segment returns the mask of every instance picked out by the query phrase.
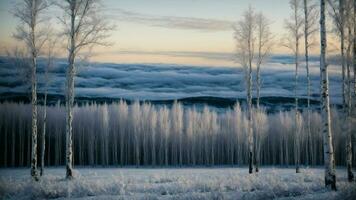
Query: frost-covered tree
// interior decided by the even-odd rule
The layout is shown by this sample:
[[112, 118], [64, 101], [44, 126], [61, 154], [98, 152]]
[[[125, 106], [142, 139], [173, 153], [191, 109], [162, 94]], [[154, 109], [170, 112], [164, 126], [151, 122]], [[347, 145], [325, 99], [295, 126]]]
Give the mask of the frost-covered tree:
[[156, 149], [157, 131], [157, 114], [156, 110], [152, 108], [150, 112], [150, 124], [151, 142], [151, 162], [152, 166], [156, 166], [157, 162], [156, 153]]
[[343, 108], [346, 109], [346, 80], [346, 68], [345, 47], [345, 1], [347, 0], [328, 0], [331, 10], [331, 15], [335, 27], [334, 30], [338, 36], [340, 41], [340, 54], [341, 58], [342, 74], [342, 94]]
[[248, 115], [248, 136], [249, 154], [248, 152], [249, 158], [249, 174], [253, 173], [253, 161], [254, 157], [253, 152], [254, 147], [253, 140], [252, 115], [252, 70], [255, 51], [255, 41], [256, 39], [254, 33], [256, 25], [256, 19], [254, 10], [250, 7], [247, 11], [245, 11], [241, 19], [234, 28], [235, 30], [235, 38], [237, 45], [236, 44], [237, 54], [237, 61], [241, 64], [245, 71], [245, 76], [246, 96]]
[[352, 99], [352, 92], [353, 88], [352, 83], [353, 82], [351, 73], [352, 63], [352, 50], [355, 37], [353, 32], [355, 28], [354, 21], [354, 4], [355, 4], [353, 0], [328, 0], [332, 11], [331, 12], [334, 24], [334, 30], [339, 38], [340, 42], [340, 48], [342, 72], [342, 95], [344, 115], [343, 116], [345, 121], [347, 122], [345, 126], [343, 131], [347, 133], [346, 142], [347, 166], [348, 180], [353, 182], [354, 176], [352, 170], [352, 131], [351, 127], [352, 115], [352, 108], [353, 104]]
[[23, 0], [17, 4], [13, 13], [16, 18], [20, 21], [20, 25], [18, 26], [14, 37], [19, 40], [24, 42], [29, 54], [31, 61], [31, 93], [32, 115], [32, 137], [31, 144], [32, 148], [31, 157], [31, 176], [36, 180], [38, 180], [37, 167], [37, 101], [37, 81], [36, 76], [37, 62], [37, 58], [47, 38], [46, 31], [42, 27], [44, 19], [43, 14], [48, 7], [48, 2], [45, 0]]
[[105, 22], [103, 17], [99, 15], [99, 1], [91, 0], [66, 0], [58, 4], [63, 11], [64, 16], [61, 20], [65, 29], [64, 33], [68, 40], [68, 63], [66, 85], [66, 103], [67, 107], [66, 114], [66, 150], [67, 148], [66, 157], [66, 178], [72, 178], [73, 174], [72, 170], [73, 166], [73, 130], [72, 130], [74, 98], [74, 79], [76, 72], [75, 64], [80, 53], [85, 49], [90, 49], [96, 45], [108, 45], [104, 41], [108, 36], [108, 32], [113, 28]]
[[321, 108], [322, 122], [322, 126], [324, 149], [324, 154], [325, 176], [325, 185], [333, 190], [336, 190], [336, 184], [335, 165], [333, 143], [331, 127], [330, 113], [329, 90], [328, 73], [326, 61], [326, 55], [327, 43], [326, 32], [325, 9], [326, 5], [325, 0], [320, 0], [320, 38], [321, 44], [320, 51], [321, 49], [320, 57], [321, 55], [320, 62], [321, 96], [322, 110]]
[[174, 141], [178, 141], [178, 144], [174, 143], [173, 143], [171, 151], [172, 155], [172, 162], [175, 164], [179, 163], [180, 166], [182, 166], [182, 154], [183, 150], [182, 148], [183, 124], [183, 109], [181, 104], [175, 101], [172, 107], [171, 117], [173, 118], [171, 119], [172, 125], [172, 132], [173, 132], [172, 136], [171, 136]]
[[256, 27], [257, 45], [258, 51], [257, 49], [256, 66], [256, 105], [258, 109], [260, 106], [260, 92], [262, 84], [261, 79], [260, 70], [261, 72], [261, 66], [272, 50], [272, 42], [273, 38], [272, 33], [270, 30], [270, 24], [269, 19], [262, 13], [260, 13], [256, 15]]
[[[288, 36], [287, 41], [284, 45], [290, 49], [294, 54], [295, 68], [295, 83], [294, 87], [295, 95], [295, 122], [297, 125], [298, 121], [298, 92], [297, 94], [298, 88], [298, 82], [299, 58], [300, 54], [299, 50], [300, 40], [301, 39], [303, 35], [302, 31], [303, 21], [300, 13], [301, 11], [301, 0], [290, 0], [290, 6], [293, 11], [293, 13], [291, 16], [290, 20], [286, 20], [285, 23], [286, 28], [288, 32], [289, 38]], [[298, 173], [300, 172], [299, 167], [299, 165], [296, 165], [296, 172]], [[299, 145], [299, 140], [297, 140], [296, 144], [297, 149], [300, 144]], [[295, 133], [297, 136], [297, 126], [295, 126]], [[298, 138], [300, 137], [295, 137]]]
[[141, 107], [139, 102], [135, 102], [132, 107], [131, 112], [131, 116], [133, 135], [134, 141], [133, 146], [134, 144], [134, 153], [135, 163], [137, 167], [140, 165], [140, 145], [141, 135], [140, 137], [141, 131], [141, 120], [140, 115], [141, 117], [140, 107]]
[[294, 140], [295, 141], [294, 148], [294, 157], [296, 168], [296, 173], [299, 173], [300, 171], [300, 167], [301, 153], [300, 155], [301, 149], [301, 145], [302, 131], [303, 121], [300, 112], [296, 112], [298, 113], [294, 116], [296, 117], [294, 125], [294, 135], [295, 133]]
[[158, 120], [159, 128], [161, 135], [163, 139], [163, 152], [164, 162], [167, 167], [169, 163], [168, 156], [168, 142], [169, 136], [170, 124], [169, 111], [165, 105], [164, 107], [160, 108], [159, 113]]
[[47, 115], [47, 101], [48, 87], [50, 80], [49, 73], [52, 68], [53, 68], [54, 64], [54, 60], [57, 42], [57, 38], [53, 37], [53, 35], [49, 36], [45, 46], [46, 63], [44, 67], [44, 89], [43, 94], [44, 92], [43, 107], [43, 119], [42, 123], [43, 123], [42, 127], [41, 142], [41, 155], [40, 176], [44, 175], [43, 174], [45, 162], [45, 157], [46, 135]]
[[255, 136], [254, 135], [255, 141], [255, 169], [257, 173], [259, 170], [261, 150], [262, 143], [263, 143], [266, 136], [266, 134], [269, 128], [268, 125], [268, 120], [267, 115], [265, 109], [254, 109], [253, 120], [253, 124]]
[[[309, 50], [313, 44], [311, 41], [312, 37], [317, 31], [317, 4], [313, 1], [303, 0], [304, 18], [304, 39], [305, 57], [305, 61], [307, 80], [307, 126], [306, 124], [307, 132], [307, 149], [311, 146], [310, 136], [311, 138], [311, 128], [310, 130], [311, 124], [310, 116], [311, 114], [310, 106], [311, 90], [310, 72], [309, 59]], [[307, 151], [307, 156], [309, 151], [309, 148]], [[309, 162], [309, 160], [307, 157], [307, 162]]]
[[354, 21], [355, 21], [353, 11], [354, 13], [353, 7], [354, 1], [350, 0], [345, 0], [345, 29], [347, 30], [346, 37], [346, 72], [347, 70], [346, 78], [347, 90], [346, 88], [347, 93], [347, 97], [346, 101], [347, 105], [347, 126], [346, 130], [347, 134], [346, 144], [347, 168], [348, 179], [351, 183], [354, 179], [354, 175], [352, 171], [352, 124], [351, 126], [352, 120], [352, 107], [354, 103], [352, 101], [352, 92], [353, 88], [352, 83], [353, 82], [351, 73], [352, 63], [353, 63], [352, 58], [352, 51], [354, 39], [355, 35], [353, 34], [354, 26], [355, 26]]

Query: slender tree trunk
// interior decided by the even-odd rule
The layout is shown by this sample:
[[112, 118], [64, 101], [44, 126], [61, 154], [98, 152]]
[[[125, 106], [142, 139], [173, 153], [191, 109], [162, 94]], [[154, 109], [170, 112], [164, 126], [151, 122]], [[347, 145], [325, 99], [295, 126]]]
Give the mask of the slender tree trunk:
[[74, 67], [75, 55], [75, 47], [76, 43], [75, 38], [75, 11], [76, 3], [75, 1], [70, 4], [71, 8], [71, 24], [70, 43], [69, 56], [68, 60], [69, 64], [67, 74], [67, 80], [66, 111], [67, 109], [66, 116], [66, 177], [69, 179], [73, 178], [73, 148], [72, 133], [73, 129], [72, 125], [73, 119], [74, 92], [74, 79], [75, 71]]
[[250, 63], [248, 74], [248, 87], [247, 92], [248, 110], [248, 137], [249, 155], [249, 173], [252, 174], [253, 172], [253, 163], [254, 157], [253, 153], [254, 147], [253, 137], [252, 120], [252, 98], [251, 94], [252, 76], [252, 64]]
[[299, 58], [299, 32], [297, 26], [298, 28], [298, 17], [297, 8], [295, 8], [295, 21], [296, 25], [295, 42], [295, 80], [295, 105], [295, 157], [296, 173], [300, 173], [300, 168], [299, 163], [300, 165], [299, 145], [300, 145], [299, 139], [298, 126], [297, 128], [298, 122], [298, 92], [297, 94], [298, 86], [298, 78]]
[[[44, 98], [44, 103], [43, 123], [42, 137], [42, 142], [41, 147], [42, 145], [41, 152], [41, 163], [40, 176], [42, 176], [43, 175], [45, 158], [45, 144], [46, 130], [47, 112], [47, 82], [45, 87]], [[46, 83], [48, 80], [46, 77], [46, 79]]]
[[36, 180], [38, 180], [37, 173], [37, 93], [36, 86], [37, 88], [36, 79], [36, 57], [33, 57], [32, 60], [31, 85], [32, 89], [32, 98], [31, 102], [32, 106], [32, 140], [31, 144], [32, 148], [31, 159], [31, 176]]
[[321, 47], [320, 70], [321, 82], [321, 86], [322, 118], [323, 144], [324, 142], [324, 154], [325, 176], [325, 186], [332, 189], [332, 190], [336, 190], [336, 183], [335, 166], [333, 144], [331, 128], [330, 112], [329, 99], [329, 93], [328, 89], [329, 85], [328, 80], [328, 74], [326, 62], [326, 53], [327, 41], [326, 36], [325, 13], [325, 0], [321, 0], [320, 5], [320, 29]]
[[249, 60], [247, 72], [247, 95], [248, 115], [248, 135], [249, 157], [248, 155], [249, 163], [249, 173], [252, 174], [253, 172], [253, 167], [254, 153], [253, 155], [254, 147], [253, 135], [252, 120], [252, 96], [251, 92], [252, 88], [252, 71], [253, 51], [253, 45], [251, 40], [252, 40], [253, 35], [252, 28], [252, 24], [249, 24], [250, 28], [249, 32], [248, 43]]
[[257, 70], [256, 77], [256, 81], [257, 85], [256, 90], [256, 100], [257, 98], [256, 104], [258, 111], [260, 107], [260, 97], [261, 83], [260, 72], [260, 68], [262, 60], [262, 34], [260, 31], [259, 36], [259, 43], [258, 58], [259, 60], [257, 64], [257, 67], [256, 72]]
[[311, 85], [310, 81], [309, 62], [309, 17], [309, 13], [307, 0], [304, 0], [304, 12], [305, 18], [304, 25], [304, 29], [305, 49], [305, 61], [306, 65], [307, 81], [307, 141], [306, 148], [307, 146], [307, 151], [306, 153], [307, 157], [306, 162], [308, 166], [309, 163], [309, 147], [311, 136], [311, 132], [310, 107], [310, 101], [311, 93], [310, 89]]
[[165, 165], [168, 166], [168, 162], [169, 164], [168, 159], [168, 135], [166, 131], [165, 132], [165, 137], [164, 135], [165, 139]]
[[73, 138], [72, 134], [73, 128], [72, 121], [73, 123], [73, 115], [74, 95], [74, 61], [75, 60], [71, 59], [70, 60], [69, 70], [67, 76], [68, 76], [68, 80], [67, 85], [68, 85], [67, 92], [67, 103], [66, 108], [67, 106], [66, 125], [66, 174], [67, 178], [72, 178], [73, 176], [72, 170], [73, 166], [73, 143], [72, 138]]
[[32, 115], [32, 140], [31, 144], [32, 148], [31, 159], [31, 175], [36, 181], [38, 180], [37, 167], [37, 80], [36, 76], [37, 64], [37, 53], [35, 39], [36, 18], [36, 14], [34, 12], [36, 4], [37, 3], [33, 0], [32, 3], [32, 10], [31, 15], [32, 13], [31, 22], [31, 36], [30, 34], [31, 40], [32, 61], [31, 74], [31, 93]]
[[354, 178], [354, 175], [352, 171], [352, 124], [351, 120], [352, 110], [352, 87], [351, 66], [351, 47], [352, 39], [351, 41], [352, 33], [350, 26], [348, 29], [349, 44], [347, 48], [347, 136], [346, 149], [346, 153], [347, 169], [348, 181], [352, 182]]

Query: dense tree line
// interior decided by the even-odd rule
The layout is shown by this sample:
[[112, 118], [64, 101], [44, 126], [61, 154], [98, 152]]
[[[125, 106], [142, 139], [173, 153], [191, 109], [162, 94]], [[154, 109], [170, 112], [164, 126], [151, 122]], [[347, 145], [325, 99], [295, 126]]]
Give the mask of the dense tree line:
[[[106, 166], [112, 165], [117, 166], [183, 166], [244, 165], [248, 164], [248, 129], [247, 114], [243, 107], [237, 105], [232, 109], [220, 112], [208, 107], [201, 108], [183, 107], [180, 103], [176, 103], [169, 107], [163, 106], [154, 106], [148, 103], [136, 103], [129, 105], [122, 101], [114, 104], [88, 104], [81, 106], [74, 106], [73, 137], [73, 153], [75, 165]], [[255, 133], [257, 153], [261, 165], [275, 165], [286, 166], [295, 164], [295, 150], [294, 145], [295, 137], [299, 137], [300, 145], [300, 164], [304, 166], [323, 165], [323, 146], [321, 116], [319, 112], [311, 112], [311, 139], [305, 130], [306, 124], [307, 112], [302, 112], [302, 123], [297, 124], [302, 131], [300, 135], [295, 135], [294, 111], [286, 111], [268, 114], [262, 109], [253, 109], [253, 128]], [[29, 166], [30, 162], [31, 116], [31, 108], [30, 104], [2, 103], [0, 107], [0, 166], [4, 167], [17, 166]], [[65, 106], [56, 105], [47, 107], [47, 116], [45, 165], [50, 166], [65, 165]], [[336, 165], [346, 165], [345, 142], [346, 134], [342, 131], [344, 124], [340, 117], [341, 112], [333, 108], [332, 113], [332, 125], [334, 141]], [[39, 106], [39, 114], [43, 113], [45, 107]], [[39, 131], [43, 130], [43, 125], [38, 123]], [[43, 115], [39, 115], [41, 121]]]

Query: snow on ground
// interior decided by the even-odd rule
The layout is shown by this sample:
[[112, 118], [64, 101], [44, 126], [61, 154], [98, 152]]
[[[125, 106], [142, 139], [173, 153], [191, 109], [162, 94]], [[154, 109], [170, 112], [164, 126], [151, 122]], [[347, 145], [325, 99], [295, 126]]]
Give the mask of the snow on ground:
[[172, 168], [164, 169], [158, 168], [154, 169], [146, 168], [77, 168], [74, 180], [68, 181], [64, 179], [65, 173], [65, 168], [47, 168], [44, 177], [38, 182], [30, 181], [30, 169], [0, 169], [0, 199], [65, 199], [69, 198], [80, 199], [199, 199], [246, 199], [250, 200], [261, 199], [356, 199], [356, 183], [349, 184], [346, 179], [346, 169], [337, 169], [338, 192], [329, 191], [324, 188], [323, 169], [303, 169], [301, 174], [296, 174], [294, 168], [263, 168], [259, 174], [249, 175], [247, 168]]

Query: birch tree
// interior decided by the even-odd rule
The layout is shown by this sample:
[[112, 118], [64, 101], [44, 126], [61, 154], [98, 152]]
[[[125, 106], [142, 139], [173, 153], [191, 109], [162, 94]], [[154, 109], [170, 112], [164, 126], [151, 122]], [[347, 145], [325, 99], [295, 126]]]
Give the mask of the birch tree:
[[[286, 21], [285, 23], [289, 36], [285, 45], [287, 47], [294, 53], [295, 71], [295, 83], [294, 87], [295, 99], [295, 124], [298, 124], [298, 119], [299, 115], [298, 110], [298, 81], [299, 59], [300, 54], [299, 50], [300, 40], [303, 35], [302, 33], [302, 29], [303, 23], [300, 12], [301, 2], [300, 0], [290, 0], [290, 6], [293, 11], [293, 16], [292, 14], [291, 19]], [[295, 150], [298, 151], [300, 143], [299, 138], [300, 137], [297, 137], [298, 132], [298, 128], [299, 127], [295, 126], [295, 136], [296, 134], [295, 140], [296, 138], [295, 145]], [[296, 173], [299, 173], [300, 171], [298, 162], [296, 162]], [[298, 152], [296, 156], [300, 156]], [[298, 160], [300, 159], [295, 159]]]
[[334, 29], [338, 36], [340, 41], [340, 48], [342, 72], [342, 92], [343, 118], [347, 122], [343, 129], [346, 134], [346, 154], [347, 158], [346, 162], [347, 166], [348, 180], [351, 181], [353, 180], [354, 176], [352, 172], [352, 132], [351, 128], [352, 98], [352, 83], [351, 70], [352, 60], [351, 56], [352, 46], [354, 40], [353, 28], [354, 20], [353, 8], [355, 3], [351, 0], [329, 0], [329, 3], [332, 10], [331, 13], [333, 20], [335, 28]]
[[321, 111], [322, 115], [322, 126], [323, 138], [324, 154], [325, 176], [325, 186], [332, 189], [332, 190], [336, 190], [336, 182], [334, 154], [333, 146], [333, 142], [331, 128], [330, 111], [329, 92], [328, 71], [326, 61], [326, 57], [327, 41], [326, 34], [325, 9], [326, 5], [325, 0], [320, 0], [320, 38], [321, 44], [320, 51], [321, 49], [320, 58], [320, 67], [321, 89], [321, 99], [322, 107]]
[[99, 14], [99, 10], [100, 6], [99, 1], [91, 0], [66, 0], [58, 6], [64, 11], [64, 16], [61, 20], [65, 28], [64, 34], [68, 39], [68, 63], [66, 83], [66, 150], [66, 178], [72, 178], [73, 174], [72, 170], [73, 166], [73, 142], [72, 140], [73, 136], [72, 131], [74, 96], [74, 79], [76, 72], [75, 64], [80, 53], [81, 52], [86, 49], [90, 49], [96, 45], [108, 45], [104, 41], [108, 36], [108, 32], [113, 28], [107, 24]]
[[235, 30], [235, 39], [237, 43], [237, 61], [241, 64], [245, 71], [246, 98], [247, 104], [248, 128], [248, 153], [249, 173], [252, 174], [253, 172], [253, 162], [254, 158], [253, 151], [254, 147], [253, 140], [252, 115], [252, 67], [255, 51], [255, 38], [254, 34], [255, 24], [255, 15], [254, 11], [251, 7], [246, 11], [245, 11], [241, 20], [237, 24], [234, 28]]
[[262, 64], [272, 50], [272, 39], [273, 41], [272, 33], [270, 30], [270, 23], [268, 19], [263, 13], [260, 13], [256, 15], [256, 25], [257, 43], [258, 49], [256, 61], [256, 105], [258, 109], [260, 106], [260, 92], [262, 83], [261, 82], [260, 69]]
[[42, 123], [43, 123], [42, 127], [41, 142], [41, 155], [40, 176], [42, 176], [43, 175], [45, 159], [45, 141], [46, 135], [47, 115], [47, 102], [48, 86], [50, 81], [49, 76], [49, 72], [53, 67], [54, 63], [54, 59], [57, 41], [57, 38], [52, 37], [54, 36], [49, 36], [45, 46], [46, 54], [46, 64], [44, 70], [44, 87], [43, 114], [43, 119]]
[[[317, 14], [316, 5], [312, 0], [312, 4], [311, 2], [307, 0], [303, 0], [304, 14], [304, 39], [305, 57], [305, 61], [307, 80], [307, 137], [307, 147], [308, 149], [311, 145], [311, 140], [310, 142], [311, 134], [311, 122], [310, 118], [311, 112], [310, 108], [311, 88], [310, 74], [309, 63], [309, 50], [312, 45], [310, 41], [312, 36], [316, 33], [317, 29], [316, 24], [317, 26]], [[309, 148], [306, 155], [308, 156], [307, 161], [308, 163], [309, 161], [309, 150], [310, 152]]]
[[345, 0], [329, 0], [330, 7], [332, 8], [332, 13], [331, 13], [335, 26], [335, 30], [337, 33], [339, 37], [340, 41], [340, 52], [341, 56], [342, 76], [342, 99], [344, 111], [346, 108], [346, 70], [345, 63], [346, 65], [345, 54]]
[[37, 163], [37, 97], [37, 81], [36, 76], [37, 62], [37, 58], [40, 52], [40, 51], [46, 40], [46, 34], [45, 30], [40, 27], [43, 23], [44, 20], [43, 15], [44, 12], [48, 6], [47, 0], [23, 0], [18, 4], [17, 4], [14, 12], [14, 16], [20, 21], [20, 23], [14, 35], [15, 38], [25, 43], [25, 45], [28, 50], [31, 61], [31, 94], [32, 116], [32, 121], [31, 158], [31, 176], [36, 180], [38, 180]]
[[348, 177], [348, 181], [352, 182], [354, 178], [354, 175], [352, 171], [352, 104], [353, 106], [352, 99], [352, 80], [351, 69], [353, 61], [352, 60], [352, 49], [354, 44], [353, 43], [355, 39], [355, 35], [353, 33], [354, 28], [355, 24], [354, 23], [355, 19], [353, 18], [354, 16], [353, 4], [355, 4], [354, 1], [350, 0], [346, 0], [345, 3], [346, 7], [345, 12], [345, 17], [347, 33], [346, 40], [347, 47], [346, 54], [346, 60], [347, 82], [346, 80], [347, 86], [347, 101], [346, 99], [347, 105], [347, 130], [346, 149], [347, 173]]
[[254, 110], [254, 116], [253, 114], [254, 122], [253, 124], [255, 136], [255, 171], [258, 172], [259, 172], [260, 159], [262, 142], [263, 142], [269, 127], [268, 126], [268, 122], [267, 115], [265, 109], [258, 109], [258, 108]]

